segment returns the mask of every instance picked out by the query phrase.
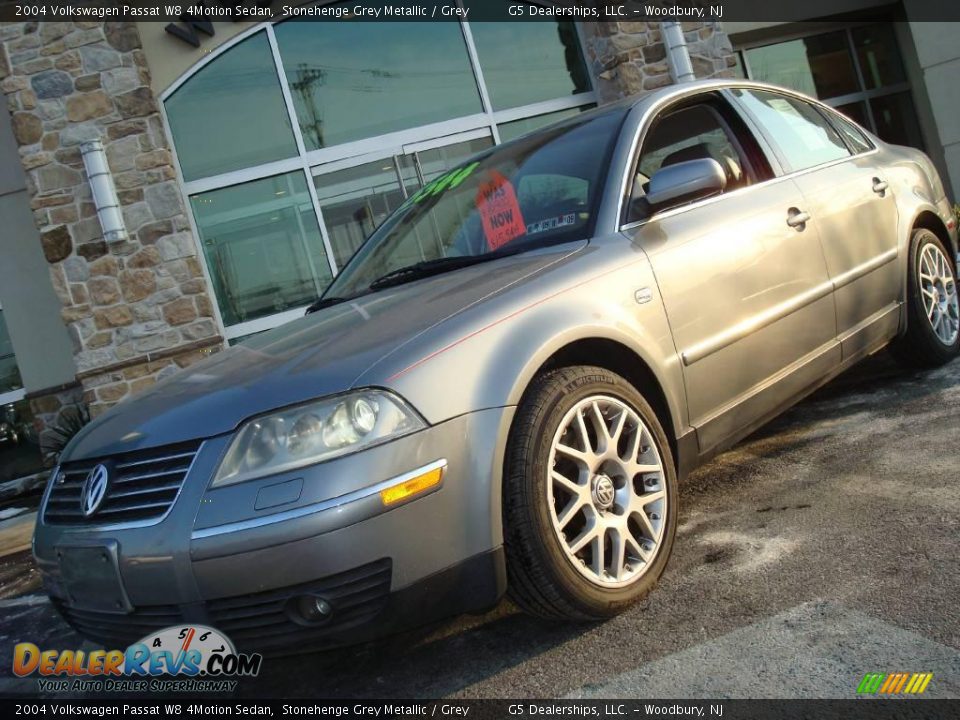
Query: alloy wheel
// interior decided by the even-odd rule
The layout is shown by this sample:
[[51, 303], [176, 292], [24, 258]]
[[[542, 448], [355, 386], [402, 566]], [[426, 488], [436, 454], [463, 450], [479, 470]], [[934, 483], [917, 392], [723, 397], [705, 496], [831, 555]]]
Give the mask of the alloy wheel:
[[921, 249], [919, 264], [919, 284], [927, 319], [938, 338], [945, 346], [951, 346], [956, 340], [960, 331], [960, 300], [958, 302], [957, 283], [950, 263], [936, 244], [928, 243]]
[[594, 395], [581, 400], [565, 414], [553, 439], [550, 453], [547, 498], [556, 535], [572, 566], [591, 583], [608, 588], [622, 587], [636, 581], [651, 566], [662, 544], [667, 516], [666, 482], [662, 462], [651, 432], [636, 411], [621, 400], [606, 395]]

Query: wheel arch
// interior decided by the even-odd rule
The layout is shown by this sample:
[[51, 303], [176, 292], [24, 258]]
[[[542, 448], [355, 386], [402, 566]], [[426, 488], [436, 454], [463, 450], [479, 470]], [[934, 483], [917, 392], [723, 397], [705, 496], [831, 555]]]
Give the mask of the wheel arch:
[[659, 378], [649, 363], [633, 349], [620, 341], [608, 337], [590, 336], [570, 341], [556, 349], [530, 373], [518, 401], [519, 405], [537, 378], [554, 369], [579, 365], [588, 365], [601, 367], [622, 376], [644, 395], [656, 413], [670, 444], [675, 467], [679, 470], [680, 462], [677, 444], [677, 415], [671, 408]]
[[910, 231], [912, 236], [913, 231], [919, 229], [925, 229], [929, 230], [939, 237], [950, 252], [950, 259], [956, 266], [956, 258], [958, 250], [957, 246], [946, 227], [942, 219], [934, 212], [928, 209], [922, 209], [914, 219]]

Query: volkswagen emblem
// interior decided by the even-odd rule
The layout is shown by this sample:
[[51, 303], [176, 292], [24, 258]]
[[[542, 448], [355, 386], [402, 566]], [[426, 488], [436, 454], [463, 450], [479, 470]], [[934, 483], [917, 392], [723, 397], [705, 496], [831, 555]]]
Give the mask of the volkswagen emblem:
[[90, 517], [99, 509], [106, 495], [109, 483], [109, 470], [104, 464], [97, 464], [87, 475], [83, 485], [80, 499], [82, 512], [85, 517]]
[[596, 506], [599, 510], [608, 510], [614, 503], [616, 491], [613, 481], [606, 475], [601, 474], [594, 477], [593, 488], [593, 499]]

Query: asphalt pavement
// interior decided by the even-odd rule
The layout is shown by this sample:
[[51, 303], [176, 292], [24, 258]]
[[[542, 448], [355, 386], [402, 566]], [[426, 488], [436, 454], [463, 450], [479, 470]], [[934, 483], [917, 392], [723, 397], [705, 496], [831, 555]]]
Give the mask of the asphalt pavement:
[[[960, 698], [960, 498], [956, 471], [960, 439], [960, 361], [935, 371], [904, 373], [880, 355], [835, 382], [693, 475], [681, 489], [680, 525], [673, 558], [658, 588], [647, 599], [613, 621], [591, 625], [557, 624], [527, 618], [506, 602], [492, 612], [349, 651], [266, 660], [258, 678], [241, 682], [239, 693], [245, 697], [500, 698], [598, 697], [617, 698], [852, 697], [866, 672], [933, 672], [926, 696]], [[48, 647], [77, 647], [81, 641], [61, 622], [37, 590], [27, 551], [0, 560], [0, 691], [25, 691], [28, 685], [9, 677], [12, 646], [23, 639]]]

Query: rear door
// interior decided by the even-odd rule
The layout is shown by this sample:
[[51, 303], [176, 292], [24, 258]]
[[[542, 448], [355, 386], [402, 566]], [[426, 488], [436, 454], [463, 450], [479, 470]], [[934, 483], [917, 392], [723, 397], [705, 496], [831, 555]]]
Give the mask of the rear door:
[[[756, 140], [723, 96], [711, 93], [662, 111], [645, 134], [637, 162], [624, 232], [647, 253], [653, 268], [683, 368], [691, 424], [697, 429], [701, 451], [706, 452], [737, 435], [776, 410], [839, 363], [833, 294], [815, 225], [802, 222], [804, 196], [791, 178], [776, 178]], [[727, 172], [727, 187], [721, 195], [664, 210], [651, 211], [644, 198], [646, 182], [662, 166], [703, 157], [714, 157]]]
[[805, 206], [820, 234], [825, 260], [835, 291], [838, 336], [842, 342], [844, 359], [869, 349], [896, 333], [899, 321], [899, 291], [897, 255], [897, 205], [871, 141], [851, 123], [810, 103], [788, 95], [752, 89], [737, 89], [732, 93], [767, 135], [781, 163], [803, 193]]

